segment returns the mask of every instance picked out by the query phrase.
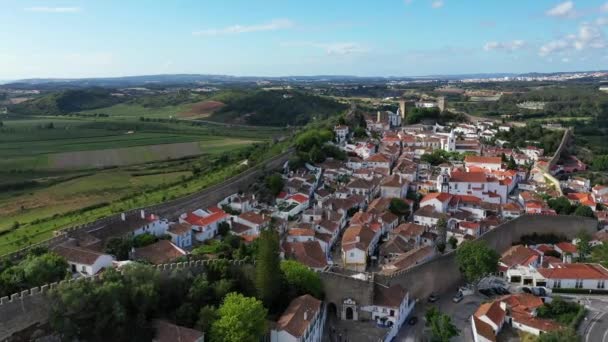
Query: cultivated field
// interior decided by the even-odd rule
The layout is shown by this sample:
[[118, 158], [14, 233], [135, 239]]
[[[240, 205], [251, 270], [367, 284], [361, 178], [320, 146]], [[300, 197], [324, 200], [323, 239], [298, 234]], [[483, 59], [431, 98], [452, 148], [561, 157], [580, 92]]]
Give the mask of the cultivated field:
[[196, 118], [206, 118], [215, 111], [225, 106], [225, 104], [221, 102], [217, 101], [202, 101], [192, 105], [192, 106], [189, 110], [179, 113], [178, 112], [178, 117], [183, 118], [195, 119]]

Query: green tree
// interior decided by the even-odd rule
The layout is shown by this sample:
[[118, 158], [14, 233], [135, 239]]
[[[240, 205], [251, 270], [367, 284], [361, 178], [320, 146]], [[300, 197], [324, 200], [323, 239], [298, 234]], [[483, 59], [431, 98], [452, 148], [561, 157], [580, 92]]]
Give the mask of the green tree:
[[401, 219], [404, 219], [410, 216], [410, 209], [408, 205], [404, 200], [397, 198], [393, 198], [390, 202], [389, 207], [389, 211], [397, 216]]
[[577, 207], [573, 214], [576, 216], [579, 216], [593, 218], [595, 217], [593, 210], [589, 207], [584, 205], [581, 205]]
[[129, 259], [129, 254], [133, 245], [131, 239], [115, 237], [108, 240], [105, 247], [105, 252], [116, 257], [118, 261], [119, 260], [125, 260]]
[[579, 342], [581, 339], [573, 329], [569, 328], [556, 331], [552, 331], [539, 335], [535, 342]]
[[513, 156], [514, 155], [511, 155], [507, 163], [507, 169], [512, 170], [517, 170], [517, 164]]
[[223, 237], [226, 237], [230, 231], [230, 225], [226, 222], [222, 222], [218, 224], [218, 234]]
[[367, 132], [365, 128], [363, 127], [356, 127], [353, 132], [354, 137], [359, 138], [363, 138], [367, 137]]
[[447, 241], [447, 223], [446, 219], [442, 217], [443, 218], [438, 219], [436, 227], [438, 232], [439, 240], [440, 243], [444, 244], [444, 248]]
[[605, 267], [608, 267], [608, 242], [601, 242], [603, 243], [599, 245], [594, 247], [591, 254], [593, 262], [597, 262], [601, 264]]
[[277, 299], [280, 295], [281, 283], [281, 273], [277, 271], [280, 270], [279, 243], [279, 238], [277, 232], [271, 229], [265, 229], [260, 234], [258, 245], [258, 249], [256, 257], [256, 265], [255, 284], [257, 291], [258, 297], [262, 300], [266, 307], [273, 307]]
[[448, 243], [452, 249], [456, 249], [457, 248], [458, 240], [453, 236], [452, 236], [448, 239]]
[[280, 267], [287, 285], [291, 288], [295, 290], [294, 297], [305, 294], [309, 294], [320, 299], [323, 295], [323, 286], [319, 274], [306, 266], [294, 260], [286, 260], [281, 262]]
[[213, 324], [217, 319], [217, 310], [215, 306], [206, 305], [200, 309], [198, 316], [198, 320], [196, 324], [196, 328], [202, 331], [206, 334], [209, 335], [211, 328]]
[[274, 173], [266, 178], [266, 185], [270, 191], [273, 196], [275, 196], [279, 194], [283, 188], [284, 184], [284, 183], [283, 179], [281, 175], [277, 173]]
[[69, 266], [65, 258], [51, 252], [35, 257], [29, 257], [20, 264], [23, 269], [24, 277], [29, 286], [36, 286], [61, 280], [65, 278]]
[[551, 209], [553, 209], [559, 214], [565, 215], [569, 215], [573, 212], [575, 208], [566, 197], [561, 196], [561, 197], [556, 198], [552, 198], [547, 201], [547, 203]]
[[193, 303], [199, 306], [201, 306], [206, 303], [213, 301], [214, 297], [213, 289], [205, 274], [203, 274], [196, 277], [192, 283], [188, 293], [188, 299]]
[[591, 251], [592, 247], [590, 242], [591, 238], [590, 234], [585, 231], [580, 231], [577, 235], [577, 241], [576, 246], [579, 256], [580, 261], [586, 261], [587, 257], [591, 255]]
[[267, 311], [259, 300], [236, 293], [230, 293], [225, 298], [223, 304], [219, 307], [217, 320], [212, 324], [210, 340], [213, 342], [256, 342], [266, 334], [267, 330], [267, 325], [266, 321]]
[[440, 312], [436, 307], [431, 307], [427, 312], [425, 316], [426, 321], [425, 325], [430, 328], [432, 337], [431, 340], [438, 342], [449, 342], [451, 338], [459, 335], [459, 331], [454, 325], [451, 320], [450, 316]]
[[488, 274], [496, 272], [497, 264], [500, 257], [497, 252], [487, 246], [485, 242], [481, 241], [468, 241], [461, 244], [457, 250], [456, 259], [459, 266], [460, 270], [464, 277], [469, 282], [473, 282], [478, 280]]
[[150, 233], [145, 233], [138, 235], [133, 238], [133, 247], [137, 248], [146, 246], [154, 243], [158, 241], [157, 237]]

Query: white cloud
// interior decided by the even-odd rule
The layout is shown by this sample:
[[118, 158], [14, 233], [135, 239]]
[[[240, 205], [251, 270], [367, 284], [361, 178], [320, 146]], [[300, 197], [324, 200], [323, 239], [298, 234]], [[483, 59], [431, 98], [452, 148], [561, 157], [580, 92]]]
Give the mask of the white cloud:
[[601, 17], [596, 19], [595, 24], [599, 26], [604, 26], [608, 25], [608, 17]]
[[325, 50], [327, 55], [341, 56], [354, 54], [365, 53], [370, 50], [363, 46], [359, 43], [353, 42], [341, 42], [323, 43], [307, 41], [302, 42], [287, 42], [281, 43], [281, 47], [311, 47]]
[[440, 8], [444, 6], [444, 1], [442, 0], [436, 0], [432, 2], [431, 5], [432, 8], [436, 9]]
[[601, 29], [597, 26], [586, 23], [583, 23], [579, 28], [578, 32], [574, 34], [570, 34], [560, 39], [552, 41], [541, 46], [539, 52], [539, 56], [546, 56], [553, 53], [557, 53], [572, 50], [582, 51], [592, 49], [603, 49], [608, 47], [608, 44]]
[[328, 55], [349, 55], [351, 54], [367, 52], [367, 50], [358, 43], [334, 43], [332, 44], [327, 44], [325, 47]]
[[561, 40], [555, 40], [545, 44], [540, 47], [539, 51], [539, 55], [542, 56], [546, 56], [555, 52], [558, 52], [564, 50], [569, 47], [569, 43], [567, 41], [563, 40], [559, 39]]
[[603, 12], [608, 13], [608, 2], [604, 3], [600, 8], [600, 11]]
[[515, 40], [507, 42], [498, 42], [494, 41], [488, 42], [484, 45], [484, 51], [496, 51], [500, 50], [502, 51], [511, 52], [522, 49], [526, 46], [526, 42], [522, 40]]
[[574, 8], [574, 2], [572, 1], [568, 1], [560, 3], [547, 11], [546, 14], [548, 16], [566, 18], [571, 18], [575, 16], [576, 12]]
[[266, 31], [272, 31], [290, 28], [294, 26], [293, 22], [287, 19], [275, 19], [269, 22], [261, 24], [253, 25], [235, 25], [223, 28], [219, 28], [207, 29], [193, 32], [193, 35], [200, 36], [213, 36], [235, 34], [255, 32]]
[[54, 13], [74, 13], [79, 12], [82, 10], [78, 7], [27, 7], [29, 8], [24, 8], [25, 11], [35, 12]]
[[406, 5], [410, 5], [413, 1], [414, 0], [404, 0], [404, 2]]
[[566, 63], [570, 62], [570, 59], [566, 57], [565, 57], [560, 60], [564, 63]]

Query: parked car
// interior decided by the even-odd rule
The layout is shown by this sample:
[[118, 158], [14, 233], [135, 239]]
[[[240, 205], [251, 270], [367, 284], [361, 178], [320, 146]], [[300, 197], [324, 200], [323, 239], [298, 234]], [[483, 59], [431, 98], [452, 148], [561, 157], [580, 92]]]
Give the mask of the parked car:
[[483, 295], [489, 297], [493, 296], [495, 294], [489, 289], [480, 289], [479, 292]]
[[418, 318], [416, 316], [412, 316], [408, 321], [408, 324], [412, 326], [416, 324], [418, 322]]
[[455, 303], [457, 303], [463, 300], [464, 296], [462, 292], [459, 291], [456, 295], [453, 296], [452, 301]]
[[439, 296], [437, 294], [433, 293], [427, 298], [427, 300], [429, 303], [433, 303], [437, 301], [439, 298]]
[[463, 294], [463, 296], [473, 295], [475, 291], [473, 286], [463, 286], [459, 288], [459, 292]]

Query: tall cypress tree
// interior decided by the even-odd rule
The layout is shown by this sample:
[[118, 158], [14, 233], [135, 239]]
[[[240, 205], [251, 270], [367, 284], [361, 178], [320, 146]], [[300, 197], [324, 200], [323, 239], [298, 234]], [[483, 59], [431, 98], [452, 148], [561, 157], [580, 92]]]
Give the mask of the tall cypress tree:
[[281, 278], [279, 248], [279, 238], [277, 233], [273, 228], [263, 230], [260, 234], [258, 248], [256, 259], [256, 272], [255, 283], [259, 299], [261, 299], [267, 308], [272, 308], [280, 294], [281, 286]]

